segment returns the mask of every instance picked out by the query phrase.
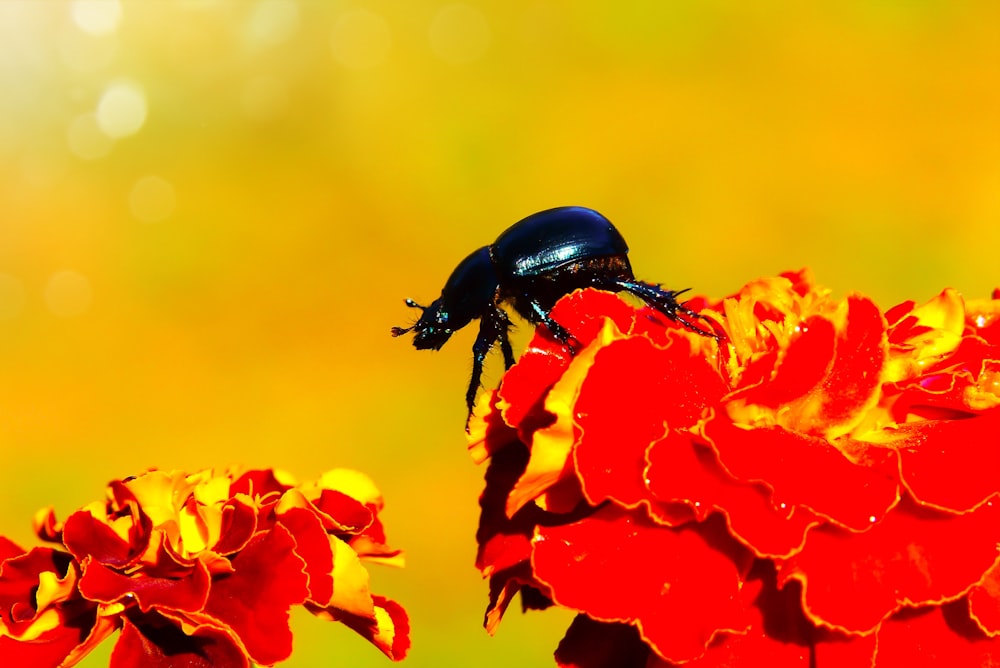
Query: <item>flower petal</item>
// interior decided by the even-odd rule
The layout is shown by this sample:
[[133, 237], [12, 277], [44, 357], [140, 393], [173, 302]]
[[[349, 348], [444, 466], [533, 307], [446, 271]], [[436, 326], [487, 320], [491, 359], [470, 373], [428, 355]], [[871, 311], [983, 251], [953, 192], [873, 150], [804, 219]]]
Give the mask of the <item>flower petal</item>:
[[277, 524], [272, 530], [260, 533], [252, 539], [241, 553], [233, 559], [234, 573], [214, 581], [204, 610], [209, 615], [221, 621], [238, 635], [254, 662], [265, 664], [271, 664], [289, 657], [292, 649], [292, 635], [288, 625], [290, 606], [304, 602], [308, 592], [303, 560], [295, 552], [295, 542], [289, 530]]
[[986, 504], [959, 517], [922, 508], [910, 502], [902, 504], [864, 533], [856, 533], [832, 527], [821, 527], [810, 532], [803, 551], [779, 563], [779, 581], [782, 587], [790, 578], [803, 582], [803, 603], [808, 615], [817, 622], [850, 632], [866, 633], [875, 629], [881, 621], [904, 605], [936, 604], [956, 598], [979, 581], [998, 559], [997, 545], [1000, 540], [1000, 503]]
[[582, 387], [574, 409], [581, 433], [574, 451], [576, 468], [586, 497], [593, 506], [609, 498], [624, 506], [632, 507], [651, 498], [645, 484], [646, 453], [651, 444], [662, 437], [666, 429], [686, 429], [694, 426], [708, 407], [717, 404], [725, 389], [718, 374], [703, 357], [692, 357], [690, 343], [684, 334], [673, 334], [668, 347], [659, 347], [646, 337], [615, 340], [599, 351]]
[[334, 592], [333, 563], [334, 556], [329, 537], [324, 529], [321, 519], [313, 512], [305, 508], [291, 507], [278, 513], [278, 520], [296, 540], [295, 552], [305, 562], [305, 570], [308, 577], [309, 594], [307, 600], [317, 605], [324, 606], [329, 605]]
[[[932, 420], [901, 425], [891, 437], [899, 439], [902, 477], [903, 483], [917, 501], [929, 506], [952, 512], [966, 512], [1000, 493], [1000, 416], [1000, 411], [995, 410], [985, 414], [958, 420]], [[961, 447], [949, 447], [952, 443]]]
[[968, 617], [963, 600], [941, 606], [932, 606], [919, 610], [906, 610], [883, 622], [877, 632], [878, 648], [872, 668], [922, 667], [951, 666], [985, 667], [995, 666], [1000, 652], [1000, 638], [990, 638], [984, 635]]
[[994, 565], [970, 591], [968, 596], [970, 615], [976, 622], [982, 631], [988, 635], [994, 637], [1000, 636], [1000, 563]]
[[85, 509], [74, 513], [67, 518], [63, 532], [63, 539], [67, 549], [80, 561], [89, 556], [106, 565], [118, 568], [124, 568], [132, 564], [145, 549], [146, 543], [132, 542], [124, 539], [111, 527], [97, 518]]
[[170, 668], [182, 665], [186, 668], [249, 668], [250, 664], [241, 647], [225, 632], [208, 626], [201, 627], [188, 634], [167, 620], [157, 615], [138, 616], [135, 623], [127, 617], [123, 619], [122, 633], [110, 657], [109, 668], [133, 668], [140, 665], [146, 668]]
[[410, 628], [408, 616], [402, 606], [392, 600], [379, 596], [373, 596], [374, 609], [371, 616], [360, 616], [333, 609], [318, 610], [312, 609], [313, 613], [319, 617], [341, 622], [367, 639], [393, 661], [400, 661], [405, 658], [410, 646]]
[[716, 420], [708, 423], [704, 430], [723, 467], [731, 476], [743, 482], [760, 482], [772, 489], [771, 502], [776, 510], [801, 506], [844, 527], [856, 531], [866, 530], [871, 524], [871, 517], [880, 518], [897, 503], [899, 491], [897, 454], [890, 448], [843, 438], [835, 445], [823, 438], [791, 431], [779, 426], [766, 428], [742, 429], [727, 422]]
[[[803, 615], [800, 603], [800, 588], [794, 584], [779, 590], [776, 586], [773, 569], [768, 562], [758, 561], [745, 584], [746, 596], [754, 597], [754, 604], [750, 611], [752, 623], [745, 633], [722, 633], [702, 657], [683, 664], [683, 668], [732, 668], [739, 665], [748, 668], [765, 666], [769, 668], [864, 667], [870, 666], [875, 649], [875, 636], [855, 637], [840, 635], [814, 625]], [[652, 661], [645, 668], [674, 668], [678, 664], [662, 661]]]
[[194, 612], [202, 609], [209, 595], [210, 577], [207, 566], [202, 561], [196, 561], [184, 577], [173, 573], [168, 577], [158, 577], [142, 573], [126, 575], [109, 568], [89, 556], [83, 560], [83, 573], [79, 585], [81, 594], [92, 601], [109, 604], [133, 596], [141, 610], [146, 612], [155, 607], [179, 611]]
[[711, 639], [721, 631], [743, 631], [749, 623], [745, 602], [741, 597], [742, 567], [746, 554], [709, 523], [675, 529], [659, 526], [637, 514], [608, 506], [582, 520], [561, 526], [538, 527], [533, 544], [532, 564], [536, 577], [549, 588], [554, 603], [585, 613], [594, 620], [613, 622], [623, 621], [635, 624], [644, 640], [660, 655], [675, 661], [687, 661], [702, 655]]
[[[499, 391], [499, 407], [507, 424], [518, 427], [523, 441], [530, 442], [530, 431], [547, 422], [544, 404], [546, 393], [560, 377], [573, 358], [566, 346], [555, 340], [545, 327], [537, 327], [532, 339], [518, 361], [504, 376]], [[586, 348], [601, 331], [605, 318], [611, 319], [620, 331], [628, 331], [635, 319], [635, 310], [615, 294], [589, 289], [576, 291], [560, 299], [549, 315], [571, 333], [577, 350]], [[593, 317], [597, 313], [604, 317]]]
[[[741, 483], [730, 476], [719, 466], [714, 451], [693, 441], [690, 436], [671, 431], [667, 436], [653, 444], [649, 451], [648, 488], [657, 500], [667, 503], [683, 503], [693, 510], [698, 520], [704, 520], [714, 511], [721, 511], [725, 516], [731, 534], [759, 556], [788, 556], [801, 547], [808, 529], [820, 523], [820, 519], [805, 507], [793, 505], [779, 510], [772, 505], [770, 489], [758, 483]], [[657, 520], [661, 520], [659, 504], [654, 504], [649, 511]]]

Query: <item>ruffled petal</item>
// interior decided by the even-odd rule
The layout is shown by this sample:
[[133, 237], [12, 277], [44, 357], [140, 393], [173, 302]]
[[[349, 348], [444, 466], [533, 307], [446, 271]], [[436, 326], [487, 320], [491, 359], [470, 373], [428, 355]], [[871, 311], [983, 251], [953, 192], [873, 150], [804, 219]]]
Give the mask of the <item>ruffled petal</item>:
[[[985, 414], [958, 420], [932, 420], [901, 425], [892, 436], [897, 439], [903, 483], [917, 501], [928, 506], [951, 512], [966, 512], [1000, 494], [1000, 416], [1000, 411], [995, 410]], [[949, 444], [960, 444], [960, 447], [945, 447]]]
[[303, 561], [295, 552], [295, 540], [284, 526], [278, 525], [270, 531], [256, 535], [233, 561], [234, 573], [212, 583], [210, 594], [204, 609], [207, 614], [221, 621], [238, 635], [253, 661], [264, 664], [271, 664], [289, 657], [292, 649], [292, 634], [288, 626], [290, 606], [304, 603], [308, 593], [308, 581]]
[[883, 622], [877, 632], [877, 651], [872, 668], [896, 668], [900, 666], [920, 667], [953, 666], [984, 667], [995, 666], [1000, 652], [1000, 638], [985, 636], [968, 617], [963, 600], [941, 606], [931, 606], [917, 610], [906, 610]]
[[203, 626], [186, 633], [170, 621], [156, 615], [137, 617], [136, 624], [128, 618], [124, 619], [121, 635], [110, 657], [110, 668], [133, 668], [140, 665], [146, 668], [171, 668], [177, 666], [188, 668], [249, 668], [250, 664], [241, 646], [226, 632], [210, 626]]
[[970, 591], [968, 597], [970, 615], [984, 633], [992, 637], [1000, 637], [1000, 562], [986, 572], [983, 577]]
[[[893, 449], [844, 438], [834, 444], [821, 437], [813, 436], [779, 427], [744, 429], [723, 421], [713, 421], [706, 425], [704, 432], [724, 469], [735, 479], [745, 482], [759, 481], [770, 489], [772, 506], [778, 511], [800, 506], [841, 526], [856, 531], [866, 530], [874, 520], [881, 518], [898, 502], [899, 490], [897, 455]], [[803, 472], [822, 472], [822, 475], [804, 475]]]
[[660, 655], [673, 661], [687, 661], [703, 654], [711, 640], [721, 631], [744, 631], [750, 622], [745, 602], [741, 596], [742, 567], [746, 554], [705, 525], [673, 529], [657, 525], [640, 516], [608, 505], [588, 518], [563, 526], [539, 527], [533, 542], [532, 567], [537, 578], [547, 586], [555, 603], [584, 613], [596, 621], [633, 623], [644, 640]]
[[725, 389], [717, 372], [702, 358], [692, 356], [690, 344], [684, 335], [675, 335], [667, 347], [659, 347], [646, 337], [615, 340], [599, 351], [581, 389], [574, 410], [581, 434], [574, 452], [576, 467], [587, 501], [595, 505], [608, 498], [623, 506], [633, 507], [651, 498], [646, 483], [647, 451], [654, 442], [662, 437], [666, 429], [681, 430], [692, 428], [710, 406], [716, 405]]
[[959, 597], [982, 578], [998, 559], [997, 546], [1000, 541], [1000, 504], [987, 504], [963, 515], [953, 516], [905, 503], [861, 534], [833, 527], [811, 530], [803, 551], [779, 563], [779, 581], [783, 584], [792, 578], [803, 582], [803, 604], [808, 615], [817, 622], [850, 632], [867, 633], [877, 628], [880, 622], [905, 605], [939, 604]]
[[[732, 535], [759, 556], [788, 556], [802, 547], [807, 530], [821, 522], [820, 518], [804, 506], [788, 505], [776, 507], [771, 503], [771, 490], [764, 484], [739, 482], [719, 466], [714, 450], [696, 443], [691, 437], [672, 431], [653, 445], [648, 452], [649, 466], [647, 472], [648, 488], [658, 501], [669, 503], [682, 503], [692, 509], [697, 519], [704, 520], [713, 512], [722, 511]], [[671, 518], [662, 518], [660, 504], [654, 504], [649, 510], [655, 519], [672, 524]]]

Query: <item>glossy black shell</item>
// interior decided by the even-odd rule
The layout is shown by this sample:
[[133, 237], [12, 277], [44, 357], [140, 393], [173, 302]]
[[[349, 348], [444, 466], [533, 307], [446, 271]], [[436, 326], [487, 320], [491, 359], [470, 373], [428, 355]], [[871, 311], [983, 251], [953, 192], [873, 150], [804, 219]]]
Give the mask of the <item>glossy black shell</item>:
[[575, 206], [555, 208], [539, 212], [522, 219], [502, 233], [488, 249], [498, 276], [523, 278], [546, 274], [563, 265], [591, 258], [627, 255], [628, 247], [623, 237], [607, 218], [592, 209]]
[[481, 316], [485, 309], [492, 303], [498, 287], [498, 280], [487, 247], [483, 247], [473, 252], [462, 261], [451, 274], [442, 291], [442, 307], [447, 309], [445, 316], [452, 331], [462, 328], [472, 320]]

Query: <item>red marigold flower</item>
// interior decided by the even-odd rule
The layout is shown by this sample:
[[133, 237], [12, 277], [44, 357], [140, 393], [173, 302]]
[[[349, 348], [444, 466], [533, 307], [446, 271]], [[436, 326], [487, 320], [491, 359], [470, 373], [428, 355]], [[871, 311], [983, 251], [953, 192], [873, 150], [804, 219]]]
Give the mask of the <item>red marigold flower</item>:
[[907, 302], [883, 312], [863, 294], [835, 300], [804, 271], [757, 280], [724, 300], [691, 302], [726, 338], [720, 342], [700, 337], [607, 293], [584, 289], [562, 299], [551, 313], [580, 342], [574, 356], [540, 327], [522, 357], [481, 405], [471, 427], [470, 450], [477, 462], [490, 461], [481, 502], [478, 566], [491, 583], [486, 625], [492, 633], [517, 592], [525, 607], [563, 606], [580, 614], [555, 654], [565, 666], [753, 666], [758, 659], [772, 666], [911, 666], [917, 634], [934, 656], [980, 657], [1000, 654], [1000, 318], [1000, 290], [989, 300], [967, 302], [950, 289], [923, 305]]
[[405, 610], [392, 600], [371, 594], [364, 560], [402, 566], [402, 553], [387, 546], [378, 516], [383, 500], [372, 482], [360, 473], [343, 469], [326, 472], [317, 482], [299, 485], [284, 474], [271, 470], [184, 473], [155, 471], [109, 483], [107, 500], [86, 506], [60, 523], [50, 508], [35, 517], [36, 532], [43, 540], [61, 544], [59, 548], [38, 547], [28, 552], [0, 536], [0, 654], [17, 665], [72, 666], [115, 630], [121, 631], [111, 656], [111, 666], [168, 665], [239, 667], [273, 664], [289, 657], [293, 646], [288, 614], [293, 605], [303, 605], [319, 617], [345, 622], [395, 661], [404, 658], [409, 646], [409, 626]]

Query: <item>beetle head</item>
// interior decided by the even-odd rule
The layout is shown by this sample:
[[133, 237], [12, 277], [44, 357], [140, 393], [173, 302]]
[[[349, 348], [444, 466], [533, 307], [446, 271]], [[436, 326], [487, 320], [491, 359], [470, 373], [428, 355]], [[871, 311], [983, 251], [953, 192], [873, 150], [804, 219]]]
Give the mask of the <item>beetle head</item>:
[[405, 300], [408, 307], [421, 309], [422, 313], [418, 321], [409, 328], [396, 327], [391, 330], [393, 336], [400, 336], [410, 331], [414, 332], [414, 346], [418, 349], [440, 349], [454, 332], [466, 326], [493, 306], [499, 283], [489, 254], [489, 248], [484, 246], [471, 253], [455, 268], [442, 290], [441, 296], [428, 306], [421, 306], [411, 299]]
[[447, 342], [454, 330], [450, 327], [448, 313], [442, 309], [441, 299], [437, 299], [428, 306], [423, 306], [410, 299], [406, 299], [406, 305], [412, 308], [418, 308], [423, 312], [415, 324], [408, 328], [393, 327], [391, 331], [393, 337], [398, 337], [413, 330], [414, 334], [413, 346], [418, 349], [431, 349], [438, 350]]

